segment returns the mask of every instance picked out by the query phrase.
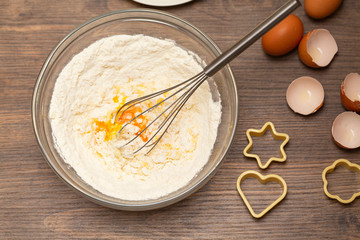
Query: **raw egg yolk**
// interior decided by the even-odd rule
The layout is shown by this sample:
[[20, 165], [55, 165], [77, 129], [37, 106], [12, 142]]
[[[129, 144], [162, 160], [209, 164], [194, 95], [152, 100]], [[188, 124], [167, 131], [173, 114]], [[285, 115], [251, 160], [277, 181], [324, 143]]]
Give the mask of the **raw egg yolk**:
[[111, 140], [121, 128], [122, 126], [119, 124], [114, 124], [110, 121], [112, 120], [104, 121], [95, 120], [94, 122], [95, 126], [95, 132], [105, 132], [106, 135], [105, 136], [104, 140], [107, 141]]
[[[149, 129], [146, 129], [142, 134], [141, 132], [146, 128], [148, 121], [144, 115], [139, 115], [135, 120], [130, 123], [140, 129], [136, 134], [140, 134], [141, 133], [140, 137], [144, 142], [148, 141], [149, 131]], [[122, 125], [127, 122], [136, 117], [136, 115], [140, 114], [142, 111], [142, 109], [141, 108], [137, 106], [133, 106], [121, 114], [117, 121], [120, 125]]]
[[[105, 136], [104, 140], [107, 141], [111, 140], [117, 133], [122, 127], [123, 125], [124, 124], [134, 118], [138, 114], [142, 112], [142, 108], [134, 106], [125, 111], [117, 120], [116, 124], [113, 124], [111, 120], [112, 116], [106, 121], [94, 120], [95, 128], [95, 132], [105, 132]], [[131, 124], [139, 128], [139, 131], [135, 134], [140, 134], [141, 133], [140, 137], [144, 142], [148, 141], [149, 135], [149, 129], [146, 129], [142, 134], [141, 132], [146, 128], [148, 121], [144, 115], [141, 115], [133, 121], [132, 120]]]

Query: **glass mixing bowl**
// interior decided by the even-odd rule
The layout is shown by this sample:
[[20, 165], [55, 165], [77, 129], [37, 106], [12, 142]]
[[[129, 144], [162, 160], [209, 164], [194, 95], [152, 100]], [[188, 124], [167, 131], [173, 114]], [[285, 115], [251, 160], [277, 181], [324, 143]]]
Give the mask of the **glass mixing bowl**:
[[238, 112], [238, 99], [235, 81], [229, 66], [225, 67], [208, 81], [211, 88], [213, 99], [221, 98], [222, 115], [217, 137], [211, 156], [204, 168], [184, 187], [161, 198], [139, 201], [130, 201], [119, 199], [105, 195], [96, 190], [81, 179], [70, 165], [66, 163], [54, 146], [49, 116], [49, 108], [55, 82], [60, 72], [72, 57], [94, 42], [105, 37], [121, 34], [142, 34], [163, 39], [174, 39], [178, 45], [199, 55], [206, 65], [220, 54], [220, 50], [208, 36], [189, 23], [168, 13], [160, 11], [140, 9], [113, 12], [93, 19], [78, 27], [66, 36], [53, 50], [45, 62], [40, 72], [34, 88], [32, 103], [32, 119], [35, 134], [43, 154], [50, 166], [61, 179], [83, 196], [92, 201], [101, 205], [122, 210], [148, 210], [167, 206], [183, 199], [197, 190], [207, 182], [215, 173], [224, 159], [232, 141], [235, 131]]

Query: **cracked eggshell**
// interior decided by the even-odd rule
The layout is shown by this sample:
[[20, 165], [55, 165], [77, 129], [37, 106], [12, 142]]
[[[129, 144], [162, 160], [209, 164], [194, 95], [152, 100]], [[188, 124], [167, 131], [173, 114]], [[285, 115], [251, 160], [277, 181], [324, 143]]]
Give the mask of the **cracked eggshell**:
[[360, 112], [360, 75], [357, 73], [351, 73], [346, 76], [341, 85], [340, 93], [341, 99], [343, 105], [347, 110], [356, 112]]
[[320, 82], [314, 78], [306, 76], [304, 76], [296, 79], [290, 84], [287, 90], [286, 95], [286, 99], [289, 106], [294, 112], [304, 115], [308, 115], [314, 113], [323, 105], [324, 101], [324, 90]]
[[328, 30], [324, 29], [315, 29], [304, 36], [300, 42], [298, 49], [298, 53], [301, 60], [304, 64], [310, 67], [317, 68], [326, 66], [331, 62], [338, 50], [336, 42], [334, 38]]
[[332, 137], [335, 143], [340, 147], [346, 149], [352, 149], [360, 147], [360, 116], [354, 112], [348, 111], [342, 113], [337, 116], [333, 122], [331, 133], [332, 133]]

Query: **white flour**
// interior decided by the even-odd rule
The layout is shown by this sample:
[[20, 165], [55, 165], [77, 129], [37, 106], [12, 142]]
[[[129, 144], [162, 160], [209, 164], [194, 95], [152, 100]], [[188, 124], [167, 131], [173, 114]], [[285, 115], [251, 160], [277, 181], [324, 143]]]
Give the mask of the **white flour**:
[[140, 154], [132, 158], [125, 158], [115, 146], [118, 140], [116, 134], [118, 128], [109, 122], [113, 113], [126, 101], [176, 84], [200, 72], [202, 68], [195, 59], [193, 54], [177, 47], [173, 41], [158, 39], [141, 35], [119, 35], [102, 39], [94, 43], [75, 56], [65, 67], [60, 74], [56, 82], [50, 107], [49, 115], [56, 147], [67, 163], [72, 166], [82, 179], [97, 190], [107, 195], [127, 200], [141, 200], [158, 198], [179, 189], [187, 184], [202, 168], [207, 162], [214, 144], [221, 115], [221, 106], [219, 102], [214, 102], [207, 81], [202, 85], [189, 100], [156, 148], [147, 156]]

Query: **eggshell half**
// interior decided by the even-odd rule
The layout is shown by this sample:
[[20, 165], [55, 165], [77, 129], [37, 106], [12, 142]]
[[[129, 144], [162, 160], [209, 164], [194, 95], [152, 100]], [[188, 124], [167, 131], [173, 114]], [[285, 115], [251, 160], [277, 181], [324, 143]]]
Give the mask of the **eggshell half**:
[[298, 49], [298, 53], [300, 58], [305, 65], [316, 68], [328, 66], [327, 65], [331, 62], [338, 50], [338, 48], [335, 40], [329, 31], [325, 29], [316, 29], [306, 34], [300, 42]]
[[360, 147], [360, 115], [359, 115], [354, 112], [348, 111], [342, 113], [337, 116], [333, 122], [332, 129], [332, 135], [333, 139], [337, 145], [345, 149], [352, 149]]
[[341, 85], [340, 94], [342, 103], [346, 109], [352, 111], [356, 112], [360, 112], [360, 75], [357, 73], [351, 73], [346, 76]]
[[287, 90], [286, 95], [286, 99], [289, 106], [294, 112], [304, 115], [308, 115], [314, 113], [323, 105], [324, 101], [324, 89], [319, 81], [311, 77], [304, 76], [296, 79], [290, 84]]

